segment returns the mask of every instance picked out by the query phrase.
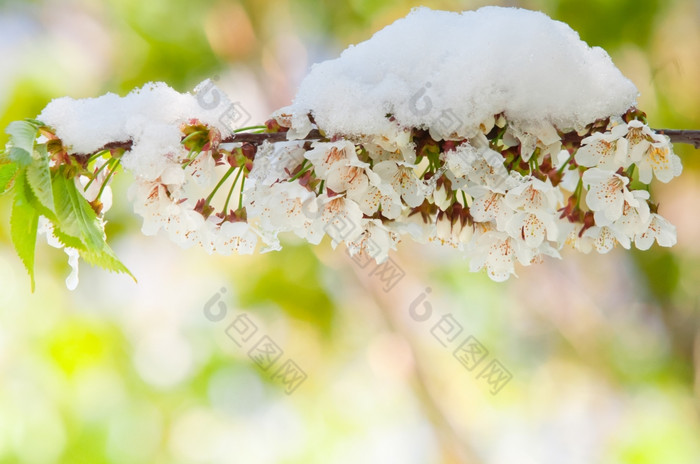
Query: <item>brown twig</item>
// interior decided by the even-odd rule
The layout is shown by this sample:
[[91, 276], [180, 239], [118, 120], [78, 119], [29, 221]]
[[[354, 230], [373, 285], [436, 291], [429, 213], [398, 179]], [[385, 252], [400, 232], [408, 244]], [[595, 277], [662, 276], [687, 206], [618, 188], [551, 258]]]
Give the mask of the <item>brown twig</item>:
[[671, 142], [675, 143], [692, 144], [696, 149], [700, 149], [700, 130], [683, 130], [661, 129], [653, 129], [658, 133], [666, 135], [670, 138]]
[[[224, 139], [221, 143], [250, 143], [258, 145], [265, 141], [274, 142], [279, 142], [287, 140], [287, 132], [277, 132], [275, 133], [238, 133]], [[661, 129], [653, 129], [657, 132], [669, 136], [671, 142], [676, 143], [688, 144], [692, 145], [696, 148], [700, 149], [700, 130], [683, 130]], [[128, 151], [132, 148], [133, 142], [129, 141], [123, 141], [111, 142], [95, 152], [96, 153], [100, 151], [120, 148]], [[305, 138], [300, 140], [320, 140], [325, 137], [317, 130], [312, 130]]]
[[[257, 145], [261, 144], [265, 141], [274, 142], [279, 142], [287, 140], [287, 132], [277, 132], [275, 133], [241, 133], [235, 134], [222, 140], [221, 143], [251, 143]], [[128, 152], [133, 147], [133, 141], [129, 140], [127, 141], [117, 141], [108, 143], [91, 154], [94, 154], [106, 150], [123, 149]], [[325, 137], [317, 130], [312, 130], [305, 138], [297, 140], [303, 141], [320, 140]], [[90, 154], [76, 154], [76, 156], [89, 156]]]
[[[274, 142], [278, 142], [287, 140], [287, 132], [278, 132], [276, 133], [243, 133], [233, 134], [232, 136], [222, 140], [222, 143], [242, 143], [244, 142], [256, 144], [260, 144], [265, 141]], [[323, 138], [323, 135], [317, 130], [312, 130], [305, 138], [299, 140], [319, 140]]]

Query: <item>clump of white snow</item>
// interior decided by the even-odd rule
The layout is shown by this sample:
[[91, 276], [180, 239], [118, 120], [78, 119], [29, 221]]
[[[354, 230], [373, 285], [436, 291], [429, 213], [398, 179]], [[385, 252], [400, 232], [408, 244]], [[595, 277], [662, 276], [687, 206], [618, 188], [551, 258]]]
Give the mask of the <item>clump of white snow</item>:
[[123, 97], [110, 92], [97, 98], [77, 99], [66, 97], [53, 100], [41, 113], [37, 119], [54, 128], [58, 136], [71, 153], [92, 153], [110, 142], [134, 140], [135, 144], [134, 149], [138, 149], [139, 142], [147, 142], [158, 135], [160, 146], [167, 140], [174, 147], [179, 146], [182, 135], [177, 126], [192, 119], [197, 119], [216, 128], [225, 136], [231, 132], [223, 116], [230, 103], [221, 91], [216, 90], [210, 81], [204, 81], [195, 90], [196, 94], [180, 93], [163, 83], [149, 83]]
[[598, 47], [591, 48], [566, 24], [553, 20], [543, 13], [513, 8], [485, 7], [478, 10], [458, 13], [419, 8], [374, 35], [371, 39], [346, 49], [339, 58], [315, 65], [302, 83], [293, 104], [283, 111], [290, 113], [312, 113], [319, 127], [331, 134], [381, 134], [390, 131], [387, 115], [391, 114], [399, 124], [410, 127], [446, 127], [446, 132], [464, 136], [474, 132], [483, 121], [502, 112], [510, 122], [525, 128], [548, 122], [561, 129], [577, 129], [600, 118], [622, 114], [636, 103], [637, 89], [614, 65], [606, 52]]

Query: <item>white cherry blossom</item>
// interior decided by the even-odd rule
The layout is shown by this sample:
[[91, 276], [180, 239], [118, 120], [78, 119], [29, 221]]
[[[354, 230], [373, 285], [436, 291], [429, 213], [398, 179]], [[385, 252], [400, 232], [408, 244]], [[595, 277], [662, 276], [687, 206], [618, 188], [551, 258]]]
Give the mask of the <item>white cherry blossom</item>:
[[525, 126], [521, 126], [521, 124], [512, 124], [508, 126], [504, 135], [504, 140], [508, 146], [520, 145], [520, 154], [523, 161], [528, 162], [531, 158], [537, 148], [540, 148], [540, 155], [554, 155], [561, 150], [561, 144], [560, 137], [556, 129], [552, 124], [545, 122], [535, 123], [531, 122]]
[[189, 164], [185, 170], [188, 175], [196, 182], [200, 185], [205, 186], [210, 186], [214, 181], [216, 166], [215, 161], [210, 150], [201, 153], [197, 154], [196, 158]]
[[[595, 212], [595, 221], [598, 226], [608, 226], [613, 228], [623, 236], [624, 240], [618, 239], [624, 246], [637, 235], [643, 233], [647, 229], [650, 219], [650, 209], [647, 201], [649, 198], [649, 192], [645, 190], [636, 190], [630, 191], [635, 201], [631, 202], [625, 201], [621, 217], [612, 223], [600, 212]], [[625, 248], [629, 248], [628, 244]]]
[[[611, 251], [615, 246], [617, 242], [616, 234], [614, 229], [607, 226], [594, 226], [587, 229], [583, 234], [583, 238], [591, 239], [590, 244], [599, 254], [605, 254]], [[629, 248], [629, 244], [628, 246], [625, 248]]]
[[214, 249], [218, 254], [225, 255], [229, 255], [233, 253], [243, 255], [254, 253], [258, 240], [258, 235], [249, 223], [240, 221], [234, 222], [226, 221], [221, 224], [215, 238]]
[[316, 195], [295, 181], [282, 181], [268, 187], [259, 185], [249, 188], [247, 183], [244, 195], [244, 203], [250, 220], [255, 220], [257, 229], [265, 243], [273, 249], [277, 249], [280, 245], [277, 237], [280, 232], [290, 231], [314, 244], [319, 244], [323, 236], [323, 231], [321, 223], [315, 220], [318, 216], [318, 203]]
[[306, 151], [300, 146], [298, 142], [284, 142], [272, 144], [268, 142], [265, 142], [259, 146], [257, 150], [253, 167], [248, 177], [253, 181], [260, 185], [270, 186], [279, 181], [289, 179], [293, 170], [300, 165], [304, 158]]
[[639, 169], [639, 180], [647, 184], [651, 182], [652, 178], [652, 174], [661, 182], [667, 183], [682, 173], [682, 166], [680, 158], [674, 153], [671, 145], [666, 136], [655, 136], [656, 141], [651, 144], [646, 151], [637, 165]]
[[372, 170], [391, 185], [395, 192], [397, 192], [409, 207], [416, 207], [423, 203], [425, 199], [425, 188], [423, 184], [417, 177], [412, 167], [400, 164], [393, 161], [384, 161], [375, 165]]
[[362, 232], [358, 239], [346, 243], [350, 255], [353, 256], [359, 253], [365, 253], [379, 263], [386, 261], [390, 250], [395, 250], [398, 239], [397, 235], [387, 227], [383, 225], [381, 221], [376, 219], [362, 219], [360, 225]]
[[505, 202], [506, 195], [498, 192], [494, 192], [487, 188], [483, 187], [474, 187], [467, 192], [474, 198], [470, 208], [470, 212], [475, 222], [488, 222], [495, 221], [497, 230], [504, 231], [510, 218], [514, 212]]
[[434, 235], [430, 239], [439, 241], [442, 245], [448, 245], [463, 250], [465, 245], [469, 243], [474, 234], [474, 230], [473, 226], [463, 221], [459, 217], [452, 219], [446, 215], [441, 215], [437, 220], [434, 230]]
[[639, 162], [655, 140], [655, 133], [645, 124], [638, 120], [633, 120], [626, 124], [627, 131], [625, 137], [627, 139], [629, 146], [629, 157], [632, 162]]
[[318, 217], [324, 231], [331, 239], [331, 244], [334, 249], [341, 242], [350, 242], [359, 239], [363, 232], [361, 226], [363, 217], [363, 213], [358, 204], [342, 195], [338, 195], [330, 197], [326, 194], [318, 196], [318, 202], [320, 206], [320, 213]]
[[676, 244], [677, 240], [676, 235], [676, 228], [667, 220], [658, 214], [652, 213], [650, 221], [647, 230], [635, 237], [635, 246], [641, 250], [648, 250], [655, 240], [660, 246], [666, 247], [670, 247]]
[[436, 205], [442, 210], [446, 209], [451, 205], [453, 196], [451, 191], [448, 191], [446, 184], [442, 183], [441, 185], [433, 190], [432, 197], [432, 202]]
[[627, 126], [621, 125], [616, 127], [610, 132], [596, 132], [581, 141], [582, 145], [577, 151], [575, 155], [575, 160], [579, 165], [589, 167], [597, 167], [608, 170], [615, 171], [621, 167], [626, 168], [631, 164], [631, 160], [628, 160], [628, 142], [624, 137]]
[[543, 213], [539, 212], [535, 213], [527, 212], [517, 212], [509, 219], [505, 229], [511, 237], [522, 239], [528, 247], [537, 248], [546, 240], [551, 241], [556, 241], [559, 233], [556, 220], [553, 214]]
[[288, 108], [281, 108], [273, 114], [273, 118], [283, 127], [288, 128], [287, 136], [288, 140], [304, 139], [314, 127], [306, 113], [300, 113], [292, 111]]
[[132, 201], [134, 212], [143, 218], [142, 233], [146, 235], [155, 235], [162, 228], [168, 224], [169, 219], [179, 214], [180, 208], [174, 200], [166, 185], [160, 182], [153, 182], [140, 179], [136, 179], [128, 191], [128, 197]]
[[503, 157], [498, 153], [489, 149], [480, 151], [478, 158], [471, 164], [466, 176], [473, 185], [483, 185], [495, 191], [506, 191], [508, 180], [510, 177], [509, 173], [503, 163]]
[[413, 143], [411, 139], [411, 131], [407, 128], [394, 124], [386, 134], [376, 134], [369, 137], [369, 144], [373, 144], [380, 148], [385, 152], [397, 154], [400, 160], [411, 164], [415, 163], [416, 155]]
[[488, 142], [484, 147], [478, 137], [468, 143], [464, 143], [444, 154], [446, 166], [454, 177], [450, 180], [456, 181], [456, 187], [461, 188], [463, 184], [459, 179], [466, 181], [468, 186], [485, 186], [495, 191], [505, 192], [507, 185], [509, 173], [504, 164], [502, 155], [488, 148]]
[[352, 142], [345, 140], [335, 142], [316, 142], [311, 149], [304, 154], [305, 158], [313, 163], [314, 169], [317, 175], [321, 178], [328, 178], [331, 172], [338, 169], [346, 170], [353, 166], [364, 167], [370, 167], [365, 163], [361, 163], [357, 156], [355, 146]]
[[212, 253], [212, 238], [211, 236], [213, 225], [207, 223], [206, 219], [198, 212], [191, 208], [178, 206], [178, 211], [166, 219], [166, 223], [163, 227], [171, 241], [183, 248], [189, 248], [195, 245], [201, 245], [208, 253]]
[[470, 252], [470, 270], [474, 272], [486, 268], [488, 276], [494, 281], [500, 282], [507, 280], [511, 275], [515, 275], [515, 264], [517, 260], [524, 265], [530, 264], [535, 254], [520, 241], [503, 232], [484, 229], [478, 232], [471, 243]]
[[378, 185], [369, 185], [366, 191], [362, 192], [362, 194], [358, 194], [354, 192], [348, 192], [348, 197], [355, 201], [360, 207], [363, 213], [368, 216], [372, 216], [381, 210], [382, 215], [388, 219], [394, 219], [398, 218], [402, 211], [402, 206], [400, 197], [388, 183], [381, 183]]
[[608, 221], [615, 221], [621, 217], [623, 213], [623, 208], [625, 201], [633, 205], [637, 205], [637, 201], [627, 188], [629, 183], [629, 179], [614, 172], [604, 170], [597, 168], [591, 168], [584, 173], [582, 177], [583, 183], [589, 190], [585, 198], [588, 206], [592, 211], [598, 212], [602, 212]]
[[560, 191], [554, 188], [549, 179], [542, 181], [533, 177], [528, 178], [524, 178], [520, 184], [507, 192], [505, 200], [506, 204], [513, 210], [520, 210], [533, 213], [542, 213], [553, 214], [558, 206], [562, 201], [562, 195]]

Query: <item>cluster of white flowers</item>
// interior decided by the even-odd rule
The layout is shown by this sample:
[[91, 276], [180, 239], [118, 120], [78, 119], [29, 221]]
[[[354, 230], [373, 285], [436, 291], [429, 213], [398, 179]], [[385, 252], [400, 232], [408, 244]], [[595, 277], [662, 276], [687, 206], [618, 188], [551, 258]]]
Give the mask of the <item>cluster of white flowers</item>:
[[[374, 136], [334, 141], [267, 143], [259, 150], [243, 197], [248, 220], [270, 249], [279, 249], [278, 234], [287, 230], [316, 245], [327, 234], [333, 246], [344, 241], [352, 253], [363, 250], [381, 262], [404, 235], [419, 241], [435, 241], [463, 250], [471, 259], [471, 270], [486, 268], [490, 277], [501, 282], [515, 272], [515, 262], [527, 265], [540, 261], [544, 255], [557, 257], [566, 243], [584, 252], [608, 252], [617, 242], [627, 249], [633, 241], [638, 248], [647, 250], [655, 239], [662, 247], [675, 244], [675, 229], [662, 216], [651, 212], [648, 190], [628, 190], [632, 179], [640, 186], [649, 182], [648, 171], [664, 182], [680, 174], [681, 166], [666, 136], [656, 134], [640, 120], [616, 118], [581, 141], [581, 148], [564, 149], [562, 139], [545, 143], [537, 134], [526, 134], [510, 126], [502, 115], [480, 125], [481, 131], [471, 138], [458, 141], [434, 141], [425, 132], [397, 130], [395, 139]], [[314, 125], [281, 113], [277, 123], [291, 125], [295, 137], [304, 138]], [[490, 140], [486, 134], [502, 133], [502, 137]], [[429, 153], [430, 142], [438, 153]], [[639, 177], [632, 176], [636, 165]], [[438, 162], [430, 166], [431, 156]]]
[[617, 242], [628, 250], [632, 241], [638, 249], [647, 250], [655, 240], [662, 246], [673, 246], [676, 242], [676, 228], [660, 215], [650, 209], [648, 189], [629, 190], [634, 168], [638, 170], [637, 181], [645, 186], [649, 184], [653, 176], [665, 183], [682, 173], [681, 160], [674, 152], [667, 136], [654, 133], [648, 126], [637, 120], [633, 120], [628, 123], [621, 121], [614, 123], [610, 129], [603, 133], [598, 132], [582, 140], [582, 146], [576, 153], [575, 160], [580, 166], [589, 167], [583, 174], [581, 179], [588, 192], [585, 202], [593, 213], [595, 224], [584, 232], [582, 239], [576, 242], [577, 248], [587, 251], [593, 246], [601, 253], [608, 252]]
[[[206, 129], [207, 141], [200, 151], [188, 150], [185, 144], [180, 144], [154, 158], [147, 172], [140, 168], [144, 163], [130, 163], [128, 157], [134, 156], [132, 152], [125, 154], [125, 165], [130, 167], [135, 176], [135, 180], [129, 191], [129, 198], [134, 205], [134, 211], [145, 219], [141, 231], [146, 235], [156, 235], [161, 228], [172, 241], [185, 248], [195, 245], [201, 245], [207, 252], [227, 255], [232, 253], [251, 254], [257, 245], [257, 236], [245, 221], [226, 220], [224, 215], [209, 214], [203, 207], [206, 200], [203, 196], [219, 182], [222, 162], [215, 159], [221, 136], [215, 128]], [[245, 166], [228, 166], [228, 176], [234, 171], [246, 170]], [[197, 121], [191, 121], [190, 127], [199, 125]]]

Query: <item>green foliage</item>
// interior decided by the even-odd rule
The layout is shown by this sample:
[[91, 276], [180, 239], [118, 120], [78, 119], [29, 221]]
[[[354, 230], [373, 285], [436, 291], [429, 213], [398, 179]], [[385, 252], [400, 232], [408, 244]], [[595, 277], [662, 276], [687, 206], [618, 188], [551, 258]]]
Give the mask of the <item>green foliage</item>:
[[0, 157], [0, 193], [15, 192], [11, 218], [11, 238], [17, 253], [28, 271], [33, 292], [35, 286], [34, 277], [35, 250], [39, 216], [44, 216], [52, 223], [54, 234], [64, 246], [77, 249], [84, 261], [111, 271], [132, 274], [118, 259], [106, 242], [104, 224], [91, 205], [80, 193], [75, 181], [76, 175], [90, 173], [86, 168], [82, 172], [73, 165], [52, 165], [46, 143], [36, 143], [39, 129], [45, 125], [35, 119], [11, 122], [6, 131], [10, 137], [8, 148]]
[[582, 15], [580, 2], [573, 0], [561, 0], [555, 9], [554, 17], [568, 24], [581, 35], [582, 39], [591, 45], [603, 46], [607, 49], [625, 44], [632, 43], [642, 46], [648, 46], [655, 23], [666, 4], [657, 0], [593, 0], [588, 7], [595, 12], [595, 15]]
[[26, 195], [27, 191], [24, 179], [24, 176], [20, 175], [17, 180], [11, 218], [11, 233], [12, 241], [16, 251], [23, 263], [29, 274], [31, 282], [31, 287], [33, 292], [35, 286], [34, 275], [34, 257], [39, 214]]
[[27, 182], [38, 202], [42, 210], [47, 217], [55, 217], [54, 206], [54, 200], [49, 162], [46, 146], [42, 144], [36, 147], [36, 152], [38, 156], [26, 169]]
[[12, 188], [13, 181], [17, 172], [18, 168], [17, 164], [9, 160], [5, 161], [4, 158], [4, 151], [0, 157], [0, 195], [5, 193]]
[[74, 181], [65, 175], [66, 170], [64, 165], [53, 175], [52, 184], [56, 199], [55, 207], [56, 213], [56, 221], [53, 229], [59, 231], [58, 237], [69, 242], [71, 246], [79, 250], [81, 257], [88, 262], [114, 272], [123, 272], [133, 276], [128, 270], [116, 257], [114, 253], [106, 243], [103, 225], [88, 202], [78, 191]]
[[32, 163], [35, 142], [39, 127], [35, 121], [27, 120], [22, 121], [15, 121], [9, 124], [5, 131], [10, 137], [11, 141], [9, 151], [9, 156], [11, 160], [21, 166], [27, 166]]

